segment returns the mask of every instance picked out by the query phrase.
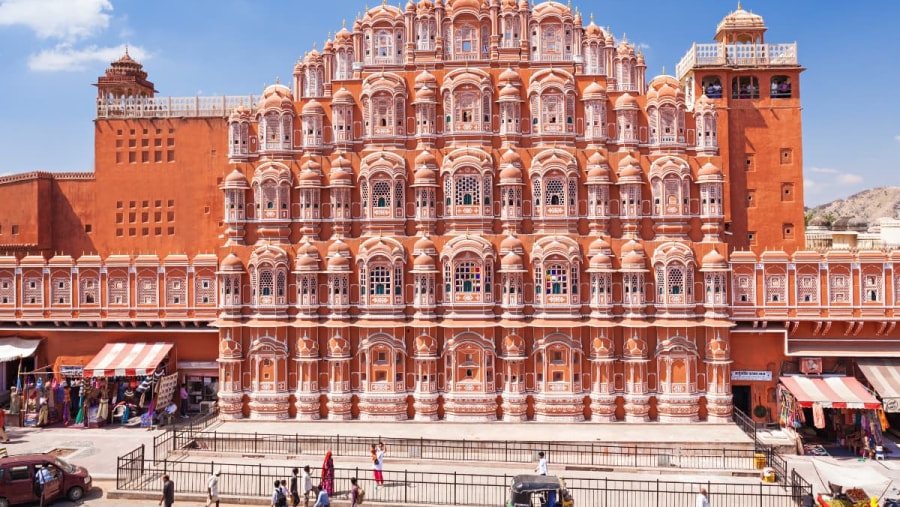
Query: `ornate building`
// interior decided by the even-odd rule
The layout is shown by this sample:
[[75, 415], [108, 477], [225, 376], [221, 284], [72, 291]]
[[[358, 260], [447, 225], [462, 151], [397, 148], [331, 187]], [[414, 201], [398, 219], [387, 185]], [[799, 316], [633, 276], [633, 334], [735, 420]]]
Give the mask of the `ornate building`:
[[[898, 347], [892, 316], [900, 290], [894, 252], [804, 252], [800, 84], [796, 45], [764, 43], [764, 19], [739, 8], [721, 20], [711, 44], [693, 44], [674, 74], [648, 78], [642, 54], [564, 3], [505, 0], [410, 0], [403, 9], [383, 4], [369, 10], [295, 62], [292, 83], [268, 85], [260, 96], [159, 98], [142, 67], [126, 54], [97, 81], [96, 172], [76, 175], [33, 173], [0, 180], [2, 247], [14, 254], [0, 259], [0, 316], [20, 323], [17, 334], [44, 336], [48, 357], [68, 346], [94, 350], [104, 341], [138, 337], [176, 341], [181, 359], [216, 365], [223, 418], [510, 421], [730, 421], [733, 412], [732, 369], [775, 371], [795, 355], [851, 355], [863, 329]], [[753, 385], [752, 399], [771, 406], [771, 382]], [[14, 194], [34, 196], [10, 209]]]

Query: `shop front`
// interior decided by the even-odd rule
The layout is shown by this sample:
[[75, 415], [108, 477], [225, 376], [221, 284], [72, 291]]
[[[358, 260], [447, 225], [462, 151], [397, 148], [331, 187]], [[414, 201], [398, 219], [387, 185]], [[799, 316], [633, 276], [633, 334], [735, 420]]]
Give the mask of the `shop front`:
[[799, 444], [806, 455], [846, 457], [875, 457], [876, 453], [883, 453], [883, 432], [888, 426], [879, 402], [857, 378], [846, 376], [818, 376], [795, 375], [779, 377], [779, 421], [781, 426], [796, 431]]
[[194, 361], [180, 361], [177, 365], [178, 370], [183, 376], [183, 381], [188, 392], [188, 412], [210, 413], [218, 398], [218, 391], [219, 381], [218, 364], [214, 362]]
[[177, 380], [177, 374], [168, 374], [175, 364], [173, 343], [109, 343], [83, 368], [83, 386], [76, 406], [80, 407], [74, 423], [96, 428], [111, 422], [125, 422], [140, 414], [143, 427], [153, 425], [158, 406], [162, 411], [170, 405]]

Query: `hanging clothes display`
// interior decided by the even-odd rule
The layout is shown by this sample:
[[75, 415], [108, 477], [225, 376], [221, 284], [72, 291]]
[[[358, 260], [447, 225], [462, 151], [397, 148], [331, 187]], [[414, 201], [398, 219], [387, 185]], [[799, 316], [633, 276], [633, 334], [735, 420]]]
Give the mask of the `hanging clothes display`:
[[825, 429], [826, 425], [824, 413], [824, 409], [820, 403], [813, 403], [812, 410], [813, 411], [814, 427], [817, 429]]

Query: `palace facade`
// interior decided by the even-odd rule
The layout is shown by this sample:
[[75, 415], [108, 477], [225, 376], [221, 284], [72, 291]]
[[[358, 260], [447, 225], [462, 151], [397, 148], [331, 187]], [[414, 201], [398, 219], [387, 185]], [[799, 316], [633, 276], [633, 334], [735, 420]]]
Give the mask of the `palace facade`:
[[[717, 25], [713, 42], [692, 45], [672, 75], [648, 76], [641, 51], [563, 3], [504, 0], [410, 0], [403, 9], [383, 4], [369, 10], [295, 62], [292, 83], [268, 85], [260, 96], [161, 98], [141, 65], [125, 54], [99, 78], [95, 128], [96, 168], [91, 174], [31, 173], [0, 178], [0, 319], [5, 336], [42, 337], [39, 364], [62, 354], [93, 354], [109, 341], [160, 341], [176, 343], [180, 370], [218, 378], [218, 402], [222, 418], [510, 421], [730, 421], [734, 405], [774, 407], [777, 376], [801, 358], [817, 357], [827, 370], [854, 355], [887, 355], [900, 349], [894, 313], [900, 293], [900, 253], [892, 251], [805, 251], [803, 222], [800, 65], [795, 44], [767, 43], [763, 18], [738, 7]], [[731, 371], [771, 372], [750, 380]]]

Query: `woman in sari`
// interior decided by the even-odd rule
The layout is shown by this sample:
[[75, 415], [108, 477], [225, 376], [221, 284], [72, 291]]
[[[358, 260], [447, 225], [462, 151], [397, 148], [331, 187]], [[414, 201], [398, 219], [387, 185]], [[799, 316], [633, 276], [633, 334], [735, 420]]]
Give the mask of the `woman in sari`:
[[325, 457], [322, 468], [321, 483], [322, 488], [327, 492], [330, 497], [334, 492], [334, 487], [335, 469], [331, 451], [327, 451]]

